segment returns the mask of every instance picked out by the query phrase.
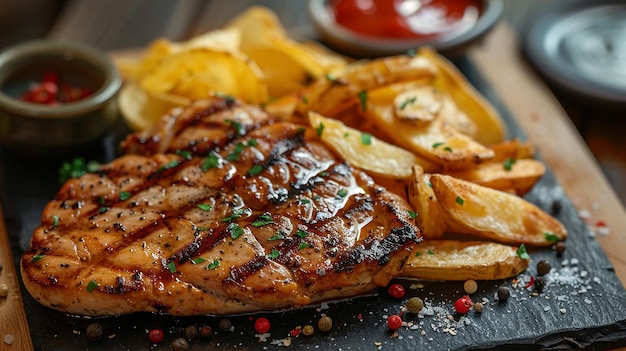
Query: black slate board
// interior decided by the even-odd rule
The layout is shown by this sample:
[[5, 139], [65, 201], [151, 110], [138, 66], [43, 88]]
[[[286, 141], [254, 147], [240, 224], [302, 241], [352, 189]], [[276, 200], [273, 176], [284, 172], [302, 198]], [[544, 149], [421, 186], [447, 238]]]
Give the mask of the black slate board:
[[[492, 282], [479, 282], [479, 291], [471, 297], [476, 302], [486, 299], [485, 309], [481, 315], [472, 311], [463, 317], [453, 313], [453, 302], [463, 295], [462, 282], [431, 282], [399, 281], [408, 289], [404, 300], [395, 300], [382, 289], [373, 295], [300, 310], [231, 317], [233, 331], [223, 331], [218, 328], [219, 318], [208, 316], [178, 318], [152, 314], [140, 314], [110, 318], [87, 319], [68, 316], [42, 307], [21, 287], [35, 350], [168, 350], [170, 342], [177, 337], [185, 337], [184, 328], [189, 325], [210, 325], [215, 332], [209, 339], [193, 339], [190, 343], [192, 350], [264, 350], [283, 349], [286, 345], [280, 344], [296, 326], [315, 325], [323, 313], [333, 318], [333, 329], [329, 332], [291, 338], [290, 348], [300, 350], [330, 349], [343, 350], [476, 350], [480, 349], [527, 350], [604, 349], [626, 345], [626, 292], [616, 277], [607, 258], [550, 172], [549, 171], [526, 197], [549, 213], [560, 207], [555, 216], [564, 223], [570, 234], [565, 254], [561, 258], [550, 248], [530, 252], [533, 262], [529, 270], [519, 277], [523, 282], [514, 286], [511, 279]], [[58, 189], [57, 176], [58, 163], [32, 162], [0, 148], [0, 196], [16, 262], [21, 252], [27, 248], [31, 234], [39, 222], [43, 207]], [[402, 327], [395, 338], [387, 329], [385, 316], [399, 313], [404, 301], [410, 296], [419, 296], [435, 311], [444, 315], [420, 316], [405, 314], [403, 319], [414, 323], [412, 327]], [[466, 57], [455, 62], [479, 91], [485, 95], [501, 113], [509, 129], [509, 137], [524, 137], [519, 127]], [[118, 140], [129, 130], [121, 123], [119, 128], [93, 149], [83, 149], [80, 156], [105, 162], [116, 156]], [[522, 285], [536, 272], [534, 264], [542, 259], [550, 261], [553, 267], [544, 293], [535, 297]], [[263, 342], [255, 334], [253, 323], [257, 316], [266, 316], [272, 323], [271, 335]], [[89, 342], [85, 335], [86, 326], [95, 321], [104, 327], [105, 337], [99, 342]], [[158, 345], [150, 344], [146, 330], [159, 327], [166, 332], [164, 341]], [[511, 297], [505, 304], [493, 301], [498, 285], [511, 288]]]

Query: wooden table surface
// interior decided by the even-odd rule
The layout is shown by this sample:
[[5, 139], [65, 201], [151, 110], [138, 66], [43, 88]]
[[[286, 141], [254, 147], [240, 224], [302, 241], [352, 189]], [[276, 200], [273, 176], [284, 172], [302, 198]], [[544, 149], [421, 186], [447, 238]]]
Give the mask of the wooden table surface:
[[[607, 254], [621, 283], [626, 284], [626, 233], [621, 229], [626, 228], [626, 212], [601, 171], [592, 155], [570, 120], [550, 91], [521, 57], [514, 31], [505, 21], [501, 21], [481, 44], [471, 49], [468, 55], [525, 131], [528, 139], [536, 145], [541, 156], [546, 162], [576, 207], [592, 226], [599, 221], [605, 222], [609, 233], [598, 233], [596, 238]], [[93, 8], [93, 2], [74, 1], [69, 4], [62, 17], [51, 32], [50, 36], [82, 41], [110, 50], [143, 46], [153, 39], [162, 36], [180, 40], [221, 26], [245, 7], [259, 1], [240, 1], [234, 6], [223, 6], [223, 2], [190, 0], [183, 2], [157, 2], [168, 8], [157, 13], [145, 0], [95, 2], [102, 8]], [[28, 326], [22, 306], [18, 280], [4, 223], [0, 220], [0, 263], [3, 267], [0, 273], [0, 283], [8, 284], [10, 292], [7, 298], [0, 302], [0, 336], [12, 335], [15, 339], [9, 350], [29, 350], [33, 348], [28, 331]], [[264, 1], [263, 4], [275, 10], [286, 28], [291, 28], [299, 35], [312, 35], [306, 16], [292, 1]], [[153, 10], [153, 17], [164, 19], [151, 27], [138, 29], [142, 24], [132, 22], [133, 16], [146, 16], [150, 14], [141, 11]], [[97, 27], [105, 23], [105, 13], [115, 11], [114, 22], [116, 32]], [[86, 13], [100, 13], [100, 23], [92, 17], [85, 17]], [[129, 30], [142, 34], [133, 36], [123, 35]], [[0, 349], [7, 349], [5, 345], [0, 340]], [[122, 4], [124, 11], [115, 7]]]

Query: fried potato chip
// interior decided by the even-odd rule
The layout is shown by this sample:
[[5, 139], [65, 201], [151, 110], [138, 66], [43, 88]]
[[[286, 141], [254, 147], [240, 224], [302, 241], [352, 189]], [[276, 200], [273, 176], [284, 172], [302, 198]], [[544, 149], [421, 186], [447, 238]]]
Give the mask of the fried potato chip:
[[430, 175], [425, 173], [421, 167], [413, 167], [411, 176], [409, 180], [408, 193], [408, 200], [417, 214], [416, 223], [425, 239], [439, 239], [444, 235], [447, 229], [446, 218], [446, 214], [439, 204], [431, 186], [429, 179]]
[[139, 131], [149, 129], [156, 121], [175, 107], [187, 105], [191, 100], [175, 96], [151, 94], [142, 89], [136, 84], [132, 82], [126, 82], [119, 94], [118, 99], [118, 104], [120, 111], [124, 117], [126, 122], [131, 129], [135, 131]]
[[432, 240], [425, 240], [417, 246], [417, 252], [409, 258], [399, 276], [427, 280], [442, 281], [489, 280], [497, 280], [513, 277], [524, 271], [528, 266], [531, 260], [519, 258], [514, 247], [497, 243], [474, 241]]
[[417, 163], [416, 157], [411, 153], [403, 149], [380, 140], [371, 135], [346, 126], [338, 120], [326, 118], [312, 111], [309, 115], [310, 125], [317, 130], [318, 134], [323, 141], [353, 166], [378, 175], [398, 179], [406, 179], [411, 175], [412, 169]]
[[436, 197], [443, 210], [447, 213], [448, 225], [451, 232], [462, 234], [470, 234], [486, 238], [490, 240], [517, 245], [524, 244], [538, 246], [548, 246], [554, 244], [553, 237], [563, 241], [567, 236], [567, 232], [564, 226], [557, 220], [533, 204], [517, 196], [462, 180], [447, 175], [433, 174], [429, 179]]
[[[251, 50], [260, 48], [271, 49], [285, 54], [300, 67], [303, 72], [314, 79], [320, 78], [331, 71], [346, 65], [346, 60], [337, 54], [312, 44], [307, 45], [296, 41], [288, 36], [275, 13], [263, 6], [253, 6], [231, 21], [226, 28], [237, 28], [242, 34], [240, 50], [249, 55]], [[259, 64], [264, 71], [266, 67], [280, 68], [282, 61], [273, 61], [269, 67]]]
[[533, 158], [535, 154], [534, 146], [530, 142], [526, 141], [522, 141], [516, 138], [510, 140], [506, 140], [500, 143], [488, 146], [494, 151], [495, 154], [492, 162], [504, 162], [511, 159], [518, 159]]
[[140, 82], [140, 87], [150, 93], [163, 93], [181, 96], [192, 99], [206, 97], [215, 92], [234, 96], [248, 103], [261, 103], [267, 101], [268, 97], [267, 87], [264, 83], [262, 73], [256, 64], [246, 56], [240, 53], [215, 50], [207, 48], [195, 48], [169, 56], [156, 68], [145, 76]]

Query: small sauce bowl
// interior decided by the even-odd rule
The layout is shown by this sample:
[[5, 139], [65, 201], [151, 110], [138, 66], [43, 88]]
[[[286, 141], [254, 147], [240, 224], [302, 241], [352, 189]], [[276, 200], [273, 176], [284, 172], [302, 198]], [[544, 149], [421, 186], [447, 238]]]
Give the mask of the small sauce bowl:
[[468, 48], [486, 34], [501, 17], [503, 10], [502, 0], [309, 0], [308, 7], [309, 15], [323, 42], [336, 51], [354, 58], [372, 58], [402, 54], [426, 46], [432, 47], [445, 56], [451, 57], [463, 55]]
[[[84, 147], [94, 144], [116, 125], [119, 118], [116, 96], [122, 84], [122, 79], [115, 65], [106, 53], [92, 47], [80, 43], [54, 40], [35, 40], [17, 44], [0, 53], [0, 145], [19, 154], [39, 158], [50, 157], [56, 159], [68, 154], [75, 153]], [[34, 86], [52, 72], [64, 86], [82, 89], [89, 92], [86, 96], [59, 103], [51, 104], [28, 102], [24, 94], [32, 90]]]

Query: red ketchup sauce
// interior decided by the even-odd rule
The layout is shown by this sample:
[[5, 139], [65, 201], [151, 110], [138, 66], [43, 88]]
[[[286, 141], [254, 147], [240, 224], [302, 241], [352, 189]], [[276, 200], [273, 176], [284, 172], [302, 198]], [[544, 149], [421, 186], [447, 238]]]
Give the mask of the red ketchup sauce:
[[377, 38], [414, 39], [431, 39], [437, 37], [464, 32], [475, 25], [482, 10], [482, 2], [478, 0], [329, 0], [328, 5], [334, 14], [334, 18], [338, 24], [352, 31], [368, 36]]

